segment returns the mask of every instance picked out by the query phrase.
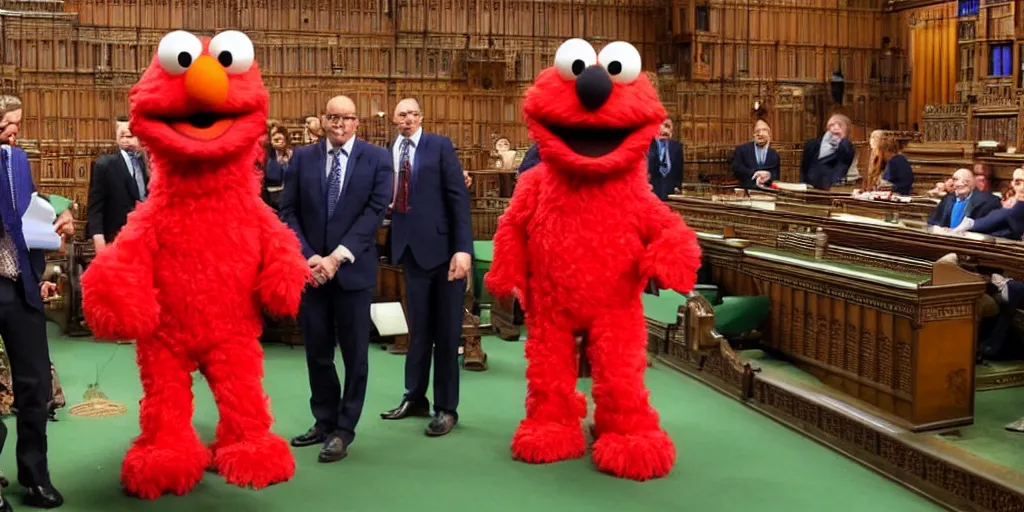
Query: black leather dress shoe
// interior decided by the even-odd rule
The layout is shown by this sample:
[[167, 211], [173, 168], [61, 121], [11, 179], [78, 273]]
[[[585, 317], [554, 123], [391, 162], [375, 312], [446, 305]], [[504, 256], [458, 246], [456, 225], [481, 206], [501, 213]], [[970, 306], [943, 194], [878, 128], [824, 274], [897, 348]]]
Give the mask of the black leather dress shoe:
[[381, 414], [381, 419], [392, 420], [397, 420], [409, 417], [430, 417], [430, 409], [429, 402], [425, 400], [420, 402], [416, 402], [408, 400], [403, 400], [399, 406]]
[[455, 416], [446, 412], [440, 411], [435, 413], [425, 430], [426, 435], [434, 437], [442, 436], [448, 434], [454, 427], [457, 423]]
[[322, 430], [315, 426], [304, 433], [291, 439], [291, 445], [295, 447], [305, 447], [323, 443], [327, 440], [327, 435]]
[[13, 507], [7, 499], [0, 495], [0, 512], [13, 512]]
[[320, 451], [318, 457], [318, 461], [322, 463], [326, 463], [339, 461], [343, 459], [347, 456], [347, 448], [344, 441], [338, 436], [334, 435], [329, 437]]
[[61, 494], [53, 486], [33, 486], [27, 488], [23, 498], [24, 504], [37, 508], [56, 508], [62, 505], [64, 500]]

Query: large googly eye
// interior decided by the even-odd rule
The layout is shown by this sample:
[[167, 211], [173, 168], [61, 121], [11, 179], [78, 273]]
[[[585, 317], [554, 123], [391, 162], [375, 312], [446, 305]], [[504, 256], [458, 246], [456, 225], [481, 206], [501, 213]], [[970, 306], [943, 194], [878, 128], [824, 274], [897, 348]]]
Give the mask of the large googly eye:
[[209, 53], [216, 58], [229, 74], [240, 74], [246, 72], [250, 69], [254, 60], [254, 48], [252, 42], [244, 33], [237, 31], [226, 31], [216, 35], [209, 43]]
[[596, 64], [597, 60], [596, 52], [590, 44], [583, 40], [578, 38], [566, 40], [555, 53], [554, 64], [562, 79], [569, 81], [574, 80], [579, 75], [588, 67]]
[[160, 65], [167, 72], [173, 75], [183, 74], [188, 68], [202, 53], [202, 42], [194, 35], [185, 31], [178, 30], [167, 34], [160, 41], [157, 52]]
[[598, 56], [597, 60], [608, 72], [614, 82], [625, 84], [633, 82], [640, 74], [642, 70], [642, 63], [640, 54], [634, 46], [626, 42], [619, 41], [610, 43], [603, 48]]

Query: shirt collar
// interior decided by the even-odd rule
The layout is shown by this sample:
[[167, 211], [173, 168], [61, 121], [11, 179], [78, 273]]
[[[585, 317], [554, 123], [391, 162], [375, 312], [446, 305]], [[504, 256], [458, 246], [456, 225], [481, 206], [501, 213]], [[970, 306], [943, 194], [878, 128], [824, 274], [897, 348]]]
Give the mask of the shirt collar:
[[422, 134], [423, 129], [421, 125], [410, 137], [407, 138], [411, 140], [412, 145], [414, 148], [418, 147]]
[[[340, 146], [346, 155], [351, 155], [354, 145], [356, 137], [352, 136], [350, 139]], [[328, 155], [339, 146], [335, 146], [329, 138], [325, 138], [327, 149]]]

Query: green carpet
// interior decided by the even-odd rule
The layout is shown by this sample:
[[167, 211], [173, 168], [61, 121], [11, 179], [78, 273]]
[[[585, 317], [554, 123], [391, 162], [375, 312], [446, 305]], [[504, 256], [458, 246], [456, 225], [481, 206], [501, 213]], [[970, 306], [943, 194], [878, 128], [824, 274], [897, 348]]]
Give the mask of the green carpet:
[[[236, 507], [246, 511], [285, 512], [307, 508], [351, 511], [462, 510], [591, 512], [596, 510], [697, 511], [832, 511], [896, 510], [906, 512], [940, 509], [880, 476], [669, 369], [657, 367], [647, 372], [653, 400], [680, 452], [675, 470], [665, 479], [641, 483], [616, 479], [596, 472], [588, 458], [539, 467], [511, 461], [507, 444], [523, 412], [523, 344], [485, 339], [490, 368], [486, 373], [462, 372], [461, 423], [451, 435], [437, 439], [425, 438], [423, 420], [381, 421], [378, 413], [395, 405], [402, 388], [402, 358], [372, 348], [369, 393], [358, 436], [344, 462], [316, 464], [316, 448], [297, 449], [298, 471], [293, 481], [256, 492], [229, 486], [212, 473], [189, 495], [144, 502], [123, 496], [118, 481], [121, 458], [131, 438], [137, 434], [137, 401], [140, 394], [133, 347], [93, 343], [86, 339], [67, 340], [51, 335], [52, 354], [70, 404], [79, 403], [87, 384], [95, 378], [97, 367], [106, 364], [100, 384], [109, 397], [130, 407], [126, 416], [98, 419], [72, 417], [62, 409], [59, 422], [49, 424], [52, 478], [68, 500], [62, 511], [210, 511]], [[266, 351], [266, 384], [277, 420], [274, 429], [287, 437], [302, 432], [311, 425], [303, 349], [269, 345]], [[203, 437], [211, 437], [217, 416], [207, 385], [197, 379], [197, 425]], [[13, 433], [0, 463], [14, 481]]]
[[975, 420], [973, 425], [959, 429], [957, 435], [936, 435], [939, 439], [952, 444], [987, 460], [1007, 467], [1019, 472], [1024, 471], [1024, 462], [1020, 455], [1024, 450], [1024, 433], [1015, 433], [1004, 430], [1005, 425], [1024, 416], [1024, 388], [1017, 387], [1004, 389], [980, 392], [975, 394]]

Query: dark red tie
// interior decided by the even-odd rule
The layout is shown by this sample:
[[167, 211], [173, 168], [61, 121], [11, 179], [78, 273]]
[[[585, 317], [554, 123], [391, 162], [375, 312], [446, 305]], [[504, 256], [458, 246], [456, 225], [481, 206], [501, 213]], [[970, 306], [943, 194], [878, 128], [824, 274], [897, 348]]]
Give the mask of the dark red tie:
[[394, 211], [401, 213], [406, 213], [409, 209], [409, 186], [411, 170], [409, 150], [411, 143], [410, 138], [404, 138], [401, 143], [399, 161], [399, 167], [397, 189], [394, 204]]

